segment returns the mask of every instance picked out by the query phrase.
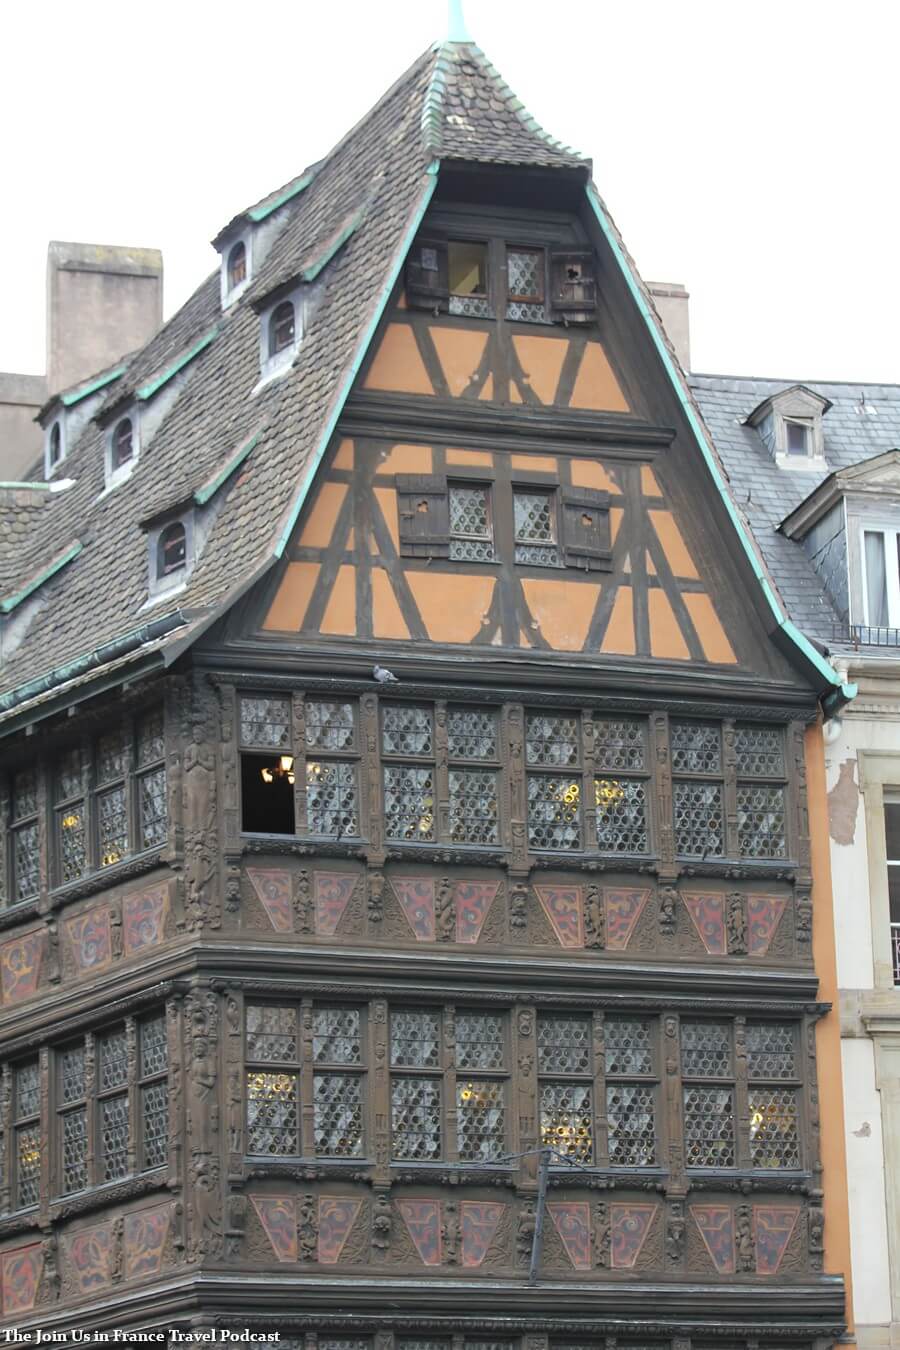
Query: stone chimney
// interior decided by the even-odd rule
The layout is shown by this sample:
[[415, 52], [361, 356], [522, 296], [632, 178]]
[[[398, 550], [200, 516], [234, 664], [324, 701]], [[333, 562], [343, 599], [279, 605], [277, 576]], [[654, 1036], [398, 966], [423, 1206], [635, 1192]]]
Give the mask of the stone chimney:
[[33, 419], [47, 398], [47, 384], [45, 376], [0, 372], [0, 481], [20, 481], [28, 476], [42, 458], [43, 432]]
[[162, 253], [153, 249], [52, 241], [49, 245], [47, 267], [47, 384], [49, 396], [78, 383], [114, 363], [119, 357], [144, 345], [158, 331], [162, 321]]
[[690, 371], [689, 294], [682, 283], [665, 283], [647, 282], [646, 284], [668, 337], [685, 372]]

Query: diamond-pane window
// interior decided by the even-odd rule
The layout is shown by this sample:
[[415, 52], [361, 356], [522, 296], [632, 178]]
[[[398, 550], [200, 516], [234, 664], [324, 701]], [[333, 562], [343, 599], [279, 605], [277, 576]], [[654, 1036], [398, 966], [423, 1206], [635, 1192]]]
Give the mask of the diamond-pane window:
[[741, 857], [760, 858], [780, 858], [785, 856], [786, 848], [785, 830], [786, 824], [785, 792], [782, 787], [739, 783], [737, 789], [737, 813], [739, 845]]
[[598, 717], [595, 721], [595, 762], [599, 768], [610, 771], [644, 771], [646, 760], [645, 737], [645, 725], [639, 719]]
[[507, 284], [508, 294], [506, 317], [510, 320], [546, 322], [546, 313], [544, 302], [544, 251], [515, 248], [508, 248], [507, 253]]
[[98, 739], [96, 751], [96, 774], [98, 783], [104, 784], [122, 776], [125, 770], [125, 752], [123, 736], [120, 729], [103, 735]]
[[126, 1175], [128, 1170], [127, 1157], [129, 1126], [128, 1094], [120, 1094], [100, 1101], [100, 1145], [102, 1162], [101, 1177], [102, 1182], [117, 1180]]
[[534, 302], [508, 301], [506, 314], [507, 320], [541, 323], [546, 322], [546, 309], [542, 303]]
[[626, 853], [646, 853], [649, 847], [647, 820], [647, 793], [645, 782], [629, 779], [595, 778], [594, 784], [598, 849], [603, 852]]
[[81, 755], [79, 748], [73, 748], [62, 755], [59, 760], [57, 770], [57, 800], [62, 801], [81, 795], [83, 783]]
[[785, 773], [784, 748], [783, 734], [780, 728], [749, 725], [735, 727], [734, 741], [738, 777], [769, 778], [783, 778]]
[[41, 1133], [38, 1125], [18, 1128], [15, 1133], [17, 1183], [16, 1192], [16, 1208], [23, 1208], [37, 1204], [39, 1198], [40, 1166], [42, 1151]]
[[99, 1088], [103, 1091], [121, 1086], [127, 1083], [127, 1040], [125, 1030], [122, 1029], [106, 1035], [99, 1039]]
[[242, 696], [240, 700], [240, 714], [241, 740], [244, 745], [267, 748], [284, 748], [290, 746], [291, 704], [287, 697]]
[[789, 1089], [769, 1088], [750, 1088], [748, 1096], [750, 1123], [750, 1150], [752, 1166], [762, 1168], [800, 1168], [800, 1158], [796, 1093]]
[[606, 1095], [609, 1159], [611, 1166], [652, 1167], [656, 1161], [655, 1105], [654, 1090], [649, 1086], [623, 1083], [607, 1084]]
[[140, 775], [138, 782], [138, 798], [140, 841], [141, 848], [146, 850], [166, 842], [167, 832], [166, 772], [163, 766]]
[[673, 794], [676, 852], [678, 856], [702, 858], [723, 856], [725, 850], [723, 796], [722, 787], [718, 784], [685, 781], [673, 783]]
[[59, 810], [56, 816], [57, 825], [60, 869], [60, 879], [64, 883], [78, 879], [83, 875], [86, 867], [86, 847], [84, 814], [79, 803]]
[[384, 808], [386, 837], [406, 842], [429, 841], [435, 839], [434, 802], [434, 773], [432, 768], [397, 765], [384, 765]]
[[128, 828], [126, 790], [124, 785], [119, 785], [97, 795], [99, 863], [104, 867], [118, 863], [128, 852]]
[[531, 847], [537, 849], [580, 850], [582, 846], [581, 813], [581, 783], [579, 778], [547, 774], [528, 775], [527, 784], [528, 806], [528, 836]]
[[143, 1154], [143, 1165], [147, 1170], [165, 1165], [168, 1154], [168, 1085], [163, 1081], [144, 1086], [141, 1090], [141, 1111]]
[[749, 1079], [792, 1079], [796, 1077], [796, 1052], [794, 1030], [790, 1024], [776, 1023], [748, 1023], [745, 1035]]
[[493, 1080], [474, 1080], [460, 1078], [457, 1082], [457, 1137], [459, 1159], [466, 1161], [493, 1161], [505, 1153], [505, 1089], [503, 1083]]
[[497, 716], [493, 711], [472, 708], [450, 708], [447, 719], [448, 749], [450, 759], [475, 760], [496, 760], [498, 752], [498, 739]]
[[247, 1152], [253, 1155], [270, 1156], [296, 1155], [299, 1151], [298, 1074], [285, 1072], [268, 1072], [253, 1070], [248, 1072], [246, 1101], [247, 1119]]
[[571, 1082], [543, 1082], [540, 1091], [540, 1115], [541, 1143], [578, 1162], [589, 1164], [593, 1159], [593, 1099], [590, 1085]]
[[526, 759], [528, 764], [543, 767], [566, 767], [579, 764], [579, 724], [577, 716], [532, 714], [526, 718]]
[[704, 1021], [681, 1021], [681, 1041], [682, 1075], [687, 1077], [729, 1078], [732, 1071], [732, 1037], [730, 1024]]
[[630, 1075], [653, 1073], [652, 1025], [649, 1021], [641, 1019], [608, 1018], [605, 1023], [604, 1034], [606, 1073], [610, 1075]]
[[359, 835], [357, 769], [356, 763], [333, 760], [308, 760], [306, 767], [308, 828], [310, 833], [338, 837]]
[[298, 1029], [296, 1009], [292, 1006], [248, 1005], [246, 1009], [247, 1058], [262, 1063], [295, 1062], [297, 1058], [297, 1039]]
[[81, 1100], [85, 1097], [85, 1058], [83, 1043], [70, 1047], [60, 1054], [60, 1082], [61, 1100], [64, 1106]]
[[449, 774], [450, 818], [450, 836], [453, 842], [487, 845], [497, 844], [499, 837], [498, 775], [494, 771], [469, 769], [450, 769]]
[[165, 1017], [161, 1015], [145, 1019], [140, 1025], [140, 1076], [145, 1077], [165, 1072], [168, 1066], [168, 1049]]
[[537, 1025], [538, 1066], [541, 1073], [559, 1074], [566, 1073], [581, 1074], [590, 1072], [592, 1061], [592, 1031], [590, 1018], [573, 1014], [556, 1013], [540, 1015]]
[[38, 1114], [40, 1106], [40, 1076], [37, 1060], [22, 1065], [17, 1069], [15, 1077], [16, 1089], [16, 1112], [17, 1118], [23, 1118]]
[[733, 1167], [735, 1162], [734, 1095], [731, 1089], [697, 1085], [683, 1088], [683, 1109], [685, 1158], [687, 1167]]
[[451, 560], [473, 561], [477, 562], [493, 560], [494, 552], [490, 511], [490, 495], [487, 487], [451, 483], [448, 488], [448, 497], [450, 528], [449, 556]]
[[13, 779], [12, 800], [12, 820], [17, 821], [34, 814], [37, 810], [37, 775], [33, 769], [26, 769], [15, 774]]
[[392, 1109], [392, 1156], [397, 1160], [420, 1161], [435, 1160], [442, 1156], [442, 1129], [441, 1082], [439, 1078], [404, 1076], [393, 1078], [391, 1087]]
[[68, 1194], [83, 1189], [88, 1185], [87, 1158], [87, 1118], [85, 1106], [67, 1112], [61, 1116], [62, 1142], [62, 1194]]
[[514, 490], [514, 516], [515, 562], [538, 566], [558, 566], [560, 562], [557, 533], [556, 503], [554, 494], [540, 491]]
[[459, 1011], [456, 1022], [456, 1064], [458, 1069], [475, 1070], [502, 1070], [505, 1062], [504, 1018], [501, 1014]]
[[721, 731], [719, 725], [694, 722], [683, 722], [671, 721], [670, 726], [672, 768], [674, 773], [719, 774], [721, 767]]
[[429, 708], [388, 703], [383, 707], [382, 738], [384, 754], [408, 756], [430, 756], [433, 752], [432, 714]]
[[39, 838], [37, 823], [19, 827], [13, 831], [13, 867], [14, 901], [23, 901], [37, 895], [40, 883], [39, 860]]
[[313, 1082], [314, 1121], [315, 1150], [317, 1155], [336, 1157], [358, 1157], [362, 1155], [362, 1086], [359, 1076], [347, 1074], [315, 1074]]
[[440, 1063], [440, 1016], [436, 1011], [426, 1010], [396, 1009], [391, 1013], [391, 1064], [395, 1067], [428, 1068], [438, 1067]]
[[165, 749], [163, 709], [155, 709], [139, 720], [137, 732], [137, 762], [139, 767], [144, 767], [164, 758]]
[[305, 733], [306, 745], [310, 748], [336, 752], [353, 748], [355, 741], [354, 713], [352, 704], [314, 700], [308, 700], [305, 706]]
[[356, 1065], [362, 1063], [361, 1043], [360, 1012], [356, 1009], [324, 1007], [313, 1010], [313, 1058], [316, 1063]]

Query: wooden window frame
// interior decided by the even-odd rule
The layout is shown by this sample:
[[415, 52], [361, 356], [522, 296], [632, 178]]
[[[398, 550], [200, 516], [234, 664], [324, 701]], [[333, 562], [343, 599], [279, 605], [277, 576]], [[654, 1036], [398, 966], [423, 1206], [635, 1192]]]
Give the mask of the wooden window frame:
[[[533, 244], [522, 244], [511, 241], [504, 241], [506, 266], [504, 274], [506, 278], [506, 304], [517, 303], [540, 304], [546, 307], [548, 290], [547, 268], [548, 264], [548, 250], [544, 246]], [[541, 285], [539, 293], [529, 294], [513, 292], [509, 282], [509, 253], [535, 254], [539, 259], [538, 273]]]

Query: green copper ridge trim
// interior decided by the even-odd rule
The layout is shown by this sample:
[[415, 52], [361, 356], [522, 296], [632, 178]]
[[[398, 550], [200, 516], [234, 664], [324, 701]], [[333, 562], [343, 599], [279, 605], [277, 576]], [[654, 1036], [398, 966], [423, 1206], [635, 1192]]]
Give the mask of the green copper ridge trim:
[[282, 191], [273, 201], [266, 204], [256, 206], [247, 211], [248, 218], [255, 223], [259, 223], [302, 192], [312, 183], [317, 174], [317, 170], [313, 170], [303, 175], [291, 186]]
[[322, 252], [308, 267], [304, 268], [300, 274], [302, 280], [308, 283], [312, 282], [342, 247], [350, 238], [365, 218], [366, 212], [365, 208], [361, 208], [354, 215], [345, 227], [329, 243]]
[[137, 389], [135, 397], [139, 400], [145, 401], [151, 398], [156, 393], [191, 361], [213, 342], [219, 331], [218, 326], [215, 326], [187, 351], [178, 358], [155, 379]]
[[258, 443], [262, 434], [261, 430], [252, 436], [212, 478], [194, 492], [193, 499], [196, 505], [200, 506], [205, 505], [228, 479], [244, 462]]
[[9, 490], [22, 489], [46, 491], [52, 491], [54, 486], [53, 483], [44, 481], [0, 481], [0, 490], [8, 489]]
[[92, 380], [76, 389], [60, 395], [60, 401], [66, 407], [73, 406], [93, 393], [98, 391], [122, 376], [126, 369], [126, 365], [122, 364], [113, 370]]
[[82, 550], [83, 546], [80, 541], [76, 541], [66, 550], [35, 575], [17, 592], [0, 600], [0, 613], [9, 614], [69, 562], [73, 560]]
[[426, 181], [402, 240], [396, 251], [384, 286], [369, 320], [357, 345], [357, 349], [313, 454], [307, 467], [302, 484], [291, 506], [285, 523], [274, 549], [274, 557], [281, 558], [288, 543], [319, 465], [325, 453], [347, 398], [380, 322], [401, 269], [436, 188], [439, 164], [433, 160], [426, 171]]
[[823, 699], [823, 705], [827, 711], [851, 700], [858, 692], [855, 684], [842, 682], [836, 672], [786, 615], [767, 577], [722, 476], [716, 457], [679, 371], [674, 362], [609, 217], [592, 183], [585, 188], [589, 205], [599, 224], [650, 335], [706, 463], [710, 475], [727, 511], [744, 552], [760, 585], [777, 626], [796, 647], [830, 687]]

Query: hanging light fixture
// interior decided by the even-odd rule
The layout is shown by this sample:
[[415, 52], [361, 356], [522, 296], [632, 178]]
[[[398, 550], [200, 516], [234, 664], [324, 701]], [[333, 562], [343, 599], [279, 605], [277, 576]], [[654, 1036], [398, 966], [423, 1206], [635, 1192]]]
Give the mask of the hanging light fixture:
[[288, 783], [293, 785], [295, 781], [294, 764], [294, 757], [289, 754], [282, 754], [274, 768], [267, 765], [263, 766], [260, 771], [262, 780], [265, 784], [272, 784], [277, 779], [286, 778]]

